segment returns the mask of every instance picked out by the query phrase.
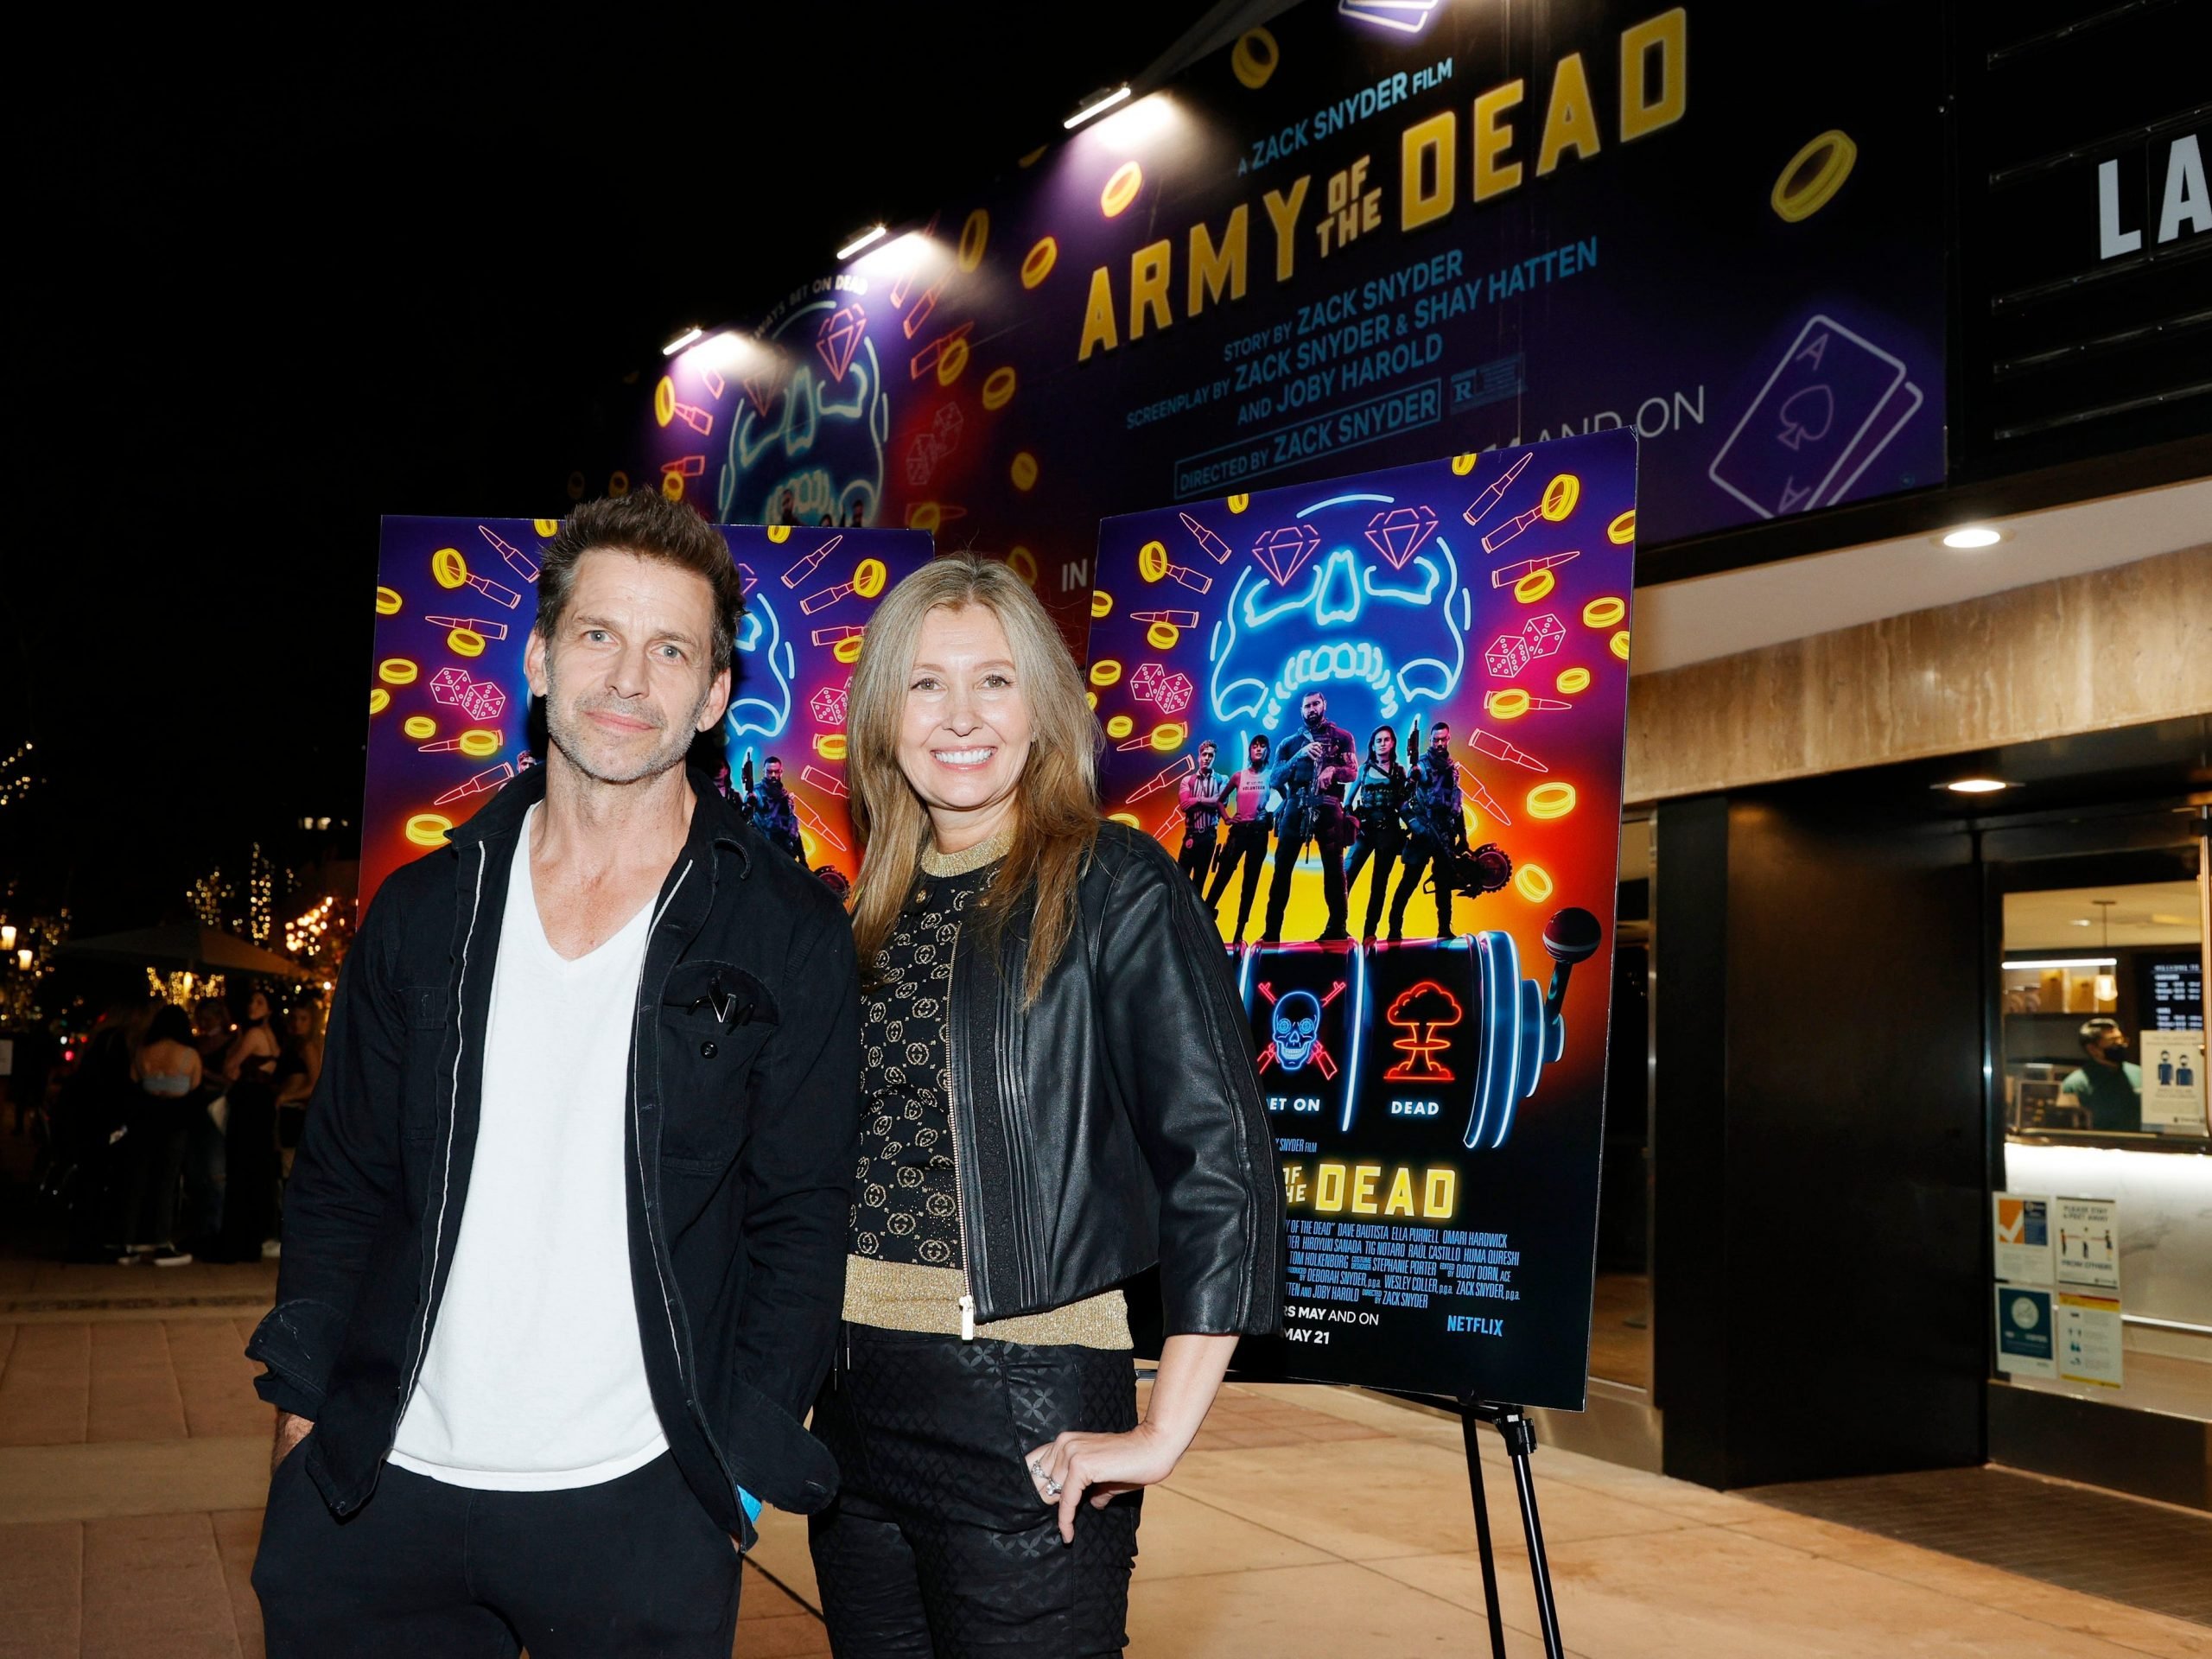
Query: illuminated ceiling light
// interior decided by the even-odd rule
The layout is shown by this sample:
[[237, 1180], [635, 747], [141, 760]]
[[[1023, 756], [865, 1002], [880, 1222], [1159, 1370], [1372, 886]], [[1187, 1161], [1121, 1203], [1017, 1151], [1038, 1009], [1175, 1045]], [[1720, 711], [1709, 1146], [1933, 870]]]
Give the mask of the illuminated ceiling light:
[[[2106, 969], [2098, 973], [2094, 982], [2094, 996], [2099, 1002], [2116, 1001], [2117, 989], [2116, 976], [2109, 969], [2116, 965], [2116, 959], [2113, 959]], [[2091, 902], [2099, 907], [2104, 928], [2102, 941], [2103, 948], [2109, 951], [2109, 924], [2111, 909], [2116, 901], [2109, 899], [2098, 899]]]
[[1996, 544], [2004, 539], [2003, 533], [1994, 527], [1987, 525], [1967, 525], [1947, 533], [1941, 538], [1942, 546], [1955, 550], [1966, 550], [1984, 549]]
[[1950, 781], [1940, 786], [1950, 791], [1969, 795], [1997, 792], [2011, 786], [2006, 781], [1984, 777], [1968, 777]]
[[2034, 969], [2055, 968], [2079, 969], [2116, 968], [2116, 957], [2061, 957], [2004, 960], [2000, 966], [2005, 969]]
[[836, 257], [841, 261], [849, 258], [884, 238], [887, 232], [887, 226], [880, 222], [872, 226], [856, 232], [836, 251]]
[[1088, 96], [1063, 124], [1065, 129], [1071, 130], [1130, 99], [1131, 87], [1125, 83], [1116, 88], [1098, 90]]
[[664, 356], [673, 356], [704, 337], [705, 332], [702, 327], [695, 325], [689, 327], [662, 347]]

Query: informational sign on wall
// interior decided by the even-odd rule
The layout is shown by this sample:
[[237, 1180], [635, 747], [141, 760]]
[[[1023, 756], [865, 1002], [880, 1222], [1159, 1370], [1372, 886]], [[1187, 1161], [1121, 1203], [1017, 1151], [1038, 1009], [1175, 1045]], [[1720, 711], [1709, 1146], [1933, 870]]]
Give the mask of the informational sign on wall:
[[[560, 529], [556, 520], [387, 517], [383, 520], [371, 687], [359, 898], [365, 906], [391, 870], [435, 848], [520, 771], [533, 764], [523, 648], [535, 620], [541, 546]], [[750, 769], [756, 823], [781, 835], [810, 867], [854, 874], [859, 855], [844, 804], [845, 690], [863, 628], [882, 592], [932, 556], [930, 537], [914, 531], [741, 527], [721, 531], [746, 579], [747, 613], [736, 639], [735, 682], [722, 731], [734, 798], [743, 803]], [[782, 763], [772, 789], [769, 758]]]
[[2140, 1033], [2143, 1128], [2158, 1132], [2199, 1136], [2208, 1134], [2206, 1068], [2206, 1052], [2200, 1032], [2157, 1032], [2146, 1030]]
[[2059, 1376], [2067, 1380], [2117, 1388], [2124, 1384], [2123, 1344], [2124, 1327], [2120, 1303], [2117, 1299], [2063, 1291], [2056, 1296], [2056, 1364]]
[[2053, 1224], [2057, 1255], [2056, 1278], [2057, 1284], [2117, 1291], [2120, 1288], [2119, 1227], [2116, 1203], [2111, 1199], [2062, 1198], [2056, 1199]]
[[2046, 1378], [2056, 1376], [2056, 1327], [2052, 1291], [2027, 1286], [1998, 1285], [1993, 1292], [1997, 1322], [1997, 1370], [2008, 1376]]
[[2012, 1283], [2050, 1285], [2053, 1281], [2054, 1258], [2050, 1198], [2000, 1192], [1993, 1195], [1994, 1276]]
[[1789, 9], [1649, 0], [1548, 0], [1544, 5], [1333, 5], [1309, 0], [1198, 62], [1171, 85], [1098, 120], [690, 346], [645, 383], [654, 393], [620, 485], [669, 491], [727, 521], [904, 524], [1004, 556], [1031, 574], [1078, 639], [1097, 518], [1459, 453], [1619, 429], [1647, 446], [1640, 508], [1646, 545], [1942, 482], [1944, 463], [1943, 92], [1936, 12], [1897, 0], [1871, 0], [1810, 46]]
[[1089, 676], [1109, 742], [1101, 788], [1106, 810], [1175, 853], [1208, 903], [1234, 957], [1284, 1181], [1290, 1244], [1284, 1338], [1240, 1348], [1241, 1368], [1576, 1409], [1583, 1402], [1591, 1305], [1635, 537], [1636, 440], [1613, 433], [1198, 501], [1106, 521], [1100, 528]]

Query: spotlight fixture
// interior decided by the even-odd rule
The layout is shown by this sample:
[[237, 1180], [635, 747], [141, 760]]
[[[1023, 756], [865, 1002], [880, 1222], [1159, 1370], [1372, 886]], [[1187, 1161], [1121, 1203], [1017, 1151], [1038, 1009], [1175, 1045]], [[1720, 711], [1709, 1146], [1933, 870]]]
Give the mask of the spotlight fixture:
[[705, 332], [702, 327], [695, 325], [687, 328], [662, 347], [664, 357], [671, 357], [703, 338]]
[[836, 251], [836, 257], [841, 261], [848, 259], [885, 237], [887, 232], [886, 225], [880, 223], [855, 232]]
[[1950, 531], [1941, 538], [1942, 546], [1955, 550], [1967, 550], [1984, 549], [1996, 544], [2004, 539], [2003, 533], [1992, 525], [1967, 525]]
[[[2116, 966], [2116, 958], [2107, 958], [2107, 965], [2094, 976], [2094, 997], [2101, 1003], [2116, 1002], [2117, 990], [2116, 976], [2113, 970]], [[2091, 901], [2099, 908], [2103, 925], [2102, 947], [2109, 952], [2109, 930], [2110, 911], [2115, 902], [2106, 898]]]
[[1075, 112], [1063, 122], [1064, 128], [1070, 130], [1090, 121], [1131, 98], [1131, 87], [1125, 83], [1116, 88], [1097, 90], [1084, 99]]
[[1997, 792], [2012, 786], [2006, 781], [1986, 777], [1967, 777], [1950, 781], [1940, 786], [1952, 792], [1971, 795]]

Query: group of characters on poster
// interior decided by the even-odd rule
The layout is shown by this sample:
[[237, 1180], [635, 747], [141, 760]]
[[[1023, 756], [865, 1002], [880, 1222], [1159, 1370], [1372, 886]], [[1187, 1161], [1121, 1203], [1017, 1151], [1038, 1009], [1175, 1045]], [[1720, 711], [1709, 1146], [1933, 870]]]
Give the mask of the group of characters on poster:
[[1277, 740], [1255, 734], [1247, 745], [1243, 767], [1227, 774], [1217, 769], [1218, 747], [1211, 738], [1198, 744], [1195, 767], [1178, 785], [1182, 836], [1178, 861], [1218, 920], [1230, 880], [1240, 882], [1232, 943], [1243, 943], [1272, 838], [1274, 850], [1260, 944], [1280, 944], [1296, 869], [1311, 846], [1319, 864], [1327, 911], [1317, 943], [1350, 942], [1348, 897], [1363, 870], [1372, 868], [1360, 938], [1373, 944], [1387, 906], [1389, 943], [1402, 942], [1408, 902], [1426, 883], [1436, 899], [1439, 940], [1454, 938], [1454, 892], [1474, 895], [1502, 888], [1511, 874], [1510, 860], [1494, 843], [1471, 849], [1450, 723], [1434, 721], [1424, 746], [1418, 716], [1406, 734], [1402, 763], [1399, 734], [1388, 723], [1374, 728], [1361, 754], [1350, 731], [1329, 719], [1327, 694], [1313, 690], [1301, 698], [1300, 727]]

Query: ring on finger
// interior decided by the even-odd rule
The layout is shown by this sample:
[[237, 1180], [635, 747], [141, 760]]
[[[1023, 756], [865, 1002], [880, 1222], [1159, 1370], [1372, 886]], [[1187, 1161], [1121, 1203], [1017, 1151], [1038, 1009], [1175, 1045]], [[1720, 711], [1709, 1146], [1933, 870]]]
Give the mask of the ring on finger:
[[1065, 1483], [1058, 1480], [1047, 1480], [1045, 1488], [1047, 1497], [1057, 1498], [1064, 1489]]

